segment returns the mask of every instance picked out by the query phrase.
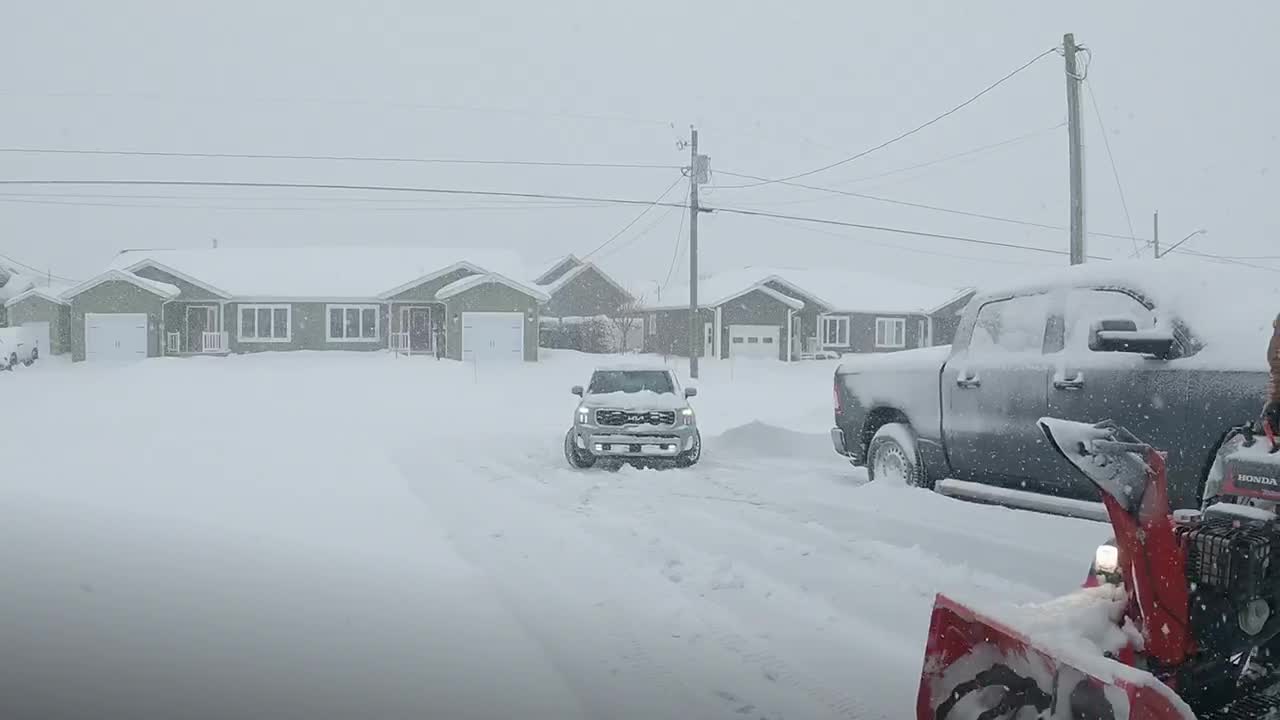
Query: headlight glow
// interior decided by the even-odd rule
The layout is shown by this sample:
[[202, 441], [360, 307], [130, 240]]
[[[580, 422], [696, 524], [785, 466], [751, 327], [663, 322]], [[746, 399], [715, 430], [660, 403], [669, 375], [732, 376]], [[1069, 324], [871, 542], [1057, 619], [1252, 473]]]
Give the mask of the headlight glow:
[[681, 412], [682, 416], [690, 417], [694, 415], [693, 409], [686, 407]]
[[579, 423], [588, 423], [590, 416], [590, 412], [588, 408], [579, 407], [577, 411], [577, 418]]
[[1095, 554], [1095, 568], [1097, 572], [1108, 574], [1113, 574], [1117, 572], [1119, 567], [1118, 547], [1105, 544], [1098, 547]]

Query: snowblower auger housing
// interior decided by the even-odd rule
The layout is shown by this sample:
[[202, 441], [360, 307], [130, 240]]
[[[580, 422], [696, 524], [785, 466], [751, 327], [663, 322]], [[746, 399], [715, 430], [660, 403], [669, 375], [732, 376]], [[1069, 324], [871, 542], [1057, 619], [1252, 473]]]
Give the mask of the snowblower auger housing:
[[[917, 720], [1048, 718], [1146, 720], [1261, 718], [1280, 707], [1280, 611], [1280, 565], [1273, 567], [1272, 556], [1280, 556], [1280, 520], [1267, 508], [1239, 504], [1227, 495], [1203, 512], [1170, 512], [1163, 454], [1112, 423], [1087, 424], [1044, 418], [1039, 426], [1056, 451], [1099, 489], [1115, 534], [1117, 583], [1084, 590], [1035, 608], [1009, 608], [1007, 620], [999, 620], [940, 594], [936, 599], [917, 704]], [[1271, 464], [1257, 460], [1276, 444], [1247, 442], [1245, 452], [1223, 456], [1222, 485], [1224, 496], [1241, 487], [1241, 480], [1265, 487], [1275, 480], [1276, 492], [1258, 491], [1247, 497], [1280, 501], [1280, 453]], [[1088, 608], [1091, 602], [1106, 612], [1104, 631], [1052, 626], [1042, 619], [1064, 609]]]

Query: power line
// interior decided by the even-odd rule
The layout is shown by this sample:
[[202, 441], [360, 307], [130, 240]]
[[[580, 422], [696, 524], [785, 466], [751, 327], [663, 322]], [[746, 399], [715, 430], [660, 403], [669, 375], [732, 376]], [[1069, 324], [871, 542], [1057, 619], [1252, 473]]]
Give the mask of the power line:
[[669, 207], [661, 215], [630, 238], [609, 248], [597, 257], [600, 259], [614, 255], [632, 245], [637, 241], [646, 236], [655, 228], [659, 225], [677, 209], [674, 207]]
[[619, 114], [608, 115], [600, 114], [542, 111], [530, 108], [495, 107], [452, 104], [346, 98], [261, 96], [220, 96], [150, 92], [62, 91], [37, 91], [18, 88], [0, 88], [0, 95], [55, 98], [134, 99], [188, 103], [195, 102], [226, 104], [256, 103], [261, 104], [311, 104], [341, 106], [391, 107], [401, 109], [469, 113], [503, 114], [610, 122], [626, 124], [675, 127], [671, 121]]
[[[138, 180], [0, 180], [0, 185], [70, 186], [74, 185], [109, 186], [241, 187], [258, 188], [282, 188], [416, 193], [490, 197], [527, 198], [644, 206], [645, 210], [613, 237], [592, 251], [588, 256], [605, 247], [654, 207], [684, 207], [683, 203], [664, 202], [663, 198], [681, 181], [678, 177], [657, 200], [649, 201], [632, 199], [522, 192], [471, 190], [467, 189], [402, 186], [238, 181]], [[774, 213], [738, 208], [724, 208], [702, 207], [700, 212], [718, 212], [832, 225], [963, 242], [982, 245], [1063, 255], [1068, 252], [1033, 246], [982, 240], [968, 237], [825, 219]], [[1094, 259], [1110, 260], [1106, 257], [1090, 256]]]
[[[950, 240], [985, 246], [997, 247], [1058, 255], [1069, 255], [1068, 251], [1048, 248], [972, 238], [961, 236], [850, 222], [773, 213], [735, 208], [721, 208], [705, 207], [705, 211], [772, 218], [827, 225], [839, 226], [924, 237]], [[1102, 256], [1089, 256], [1090, 259], [1110, 260], [1113, 258]]]
[[1067, 122], [1063, 121], [1054, 126], [1034, 131], [993, 143], [977, 147], [929, 161], [849, 180], [845, 180], [830, 184], [836, 188], [868, 181], [923, 168], [1001, 148], [1009, 145], [1046, 134], [1065, 127]]
[[[676, 178], [656, 200], [646, 204], [645, 208], [634, 218], [613, 235], [598, 246], [584, 255], [582, 259], [585, 260], [613, 242], [646, 215], [652, 209], [662, 203], [663, 199], [679, 184], [683, 176]], [[673, 205], [668, 203], [663, 205], [669, 207]]]
[[1093, 107], [1103, 138], [1105, 147], [1117, 187], [1118, 192], [1132, 241], [1135, 255], [1140, 252], [1138, 241], [1133, 230], [1133, 226], [1123, 188], [1116, 163], [1109, 143], [1109, 139], [1091, 83], [1085, 81], [1084, 84], [1089, 93], [1090, 102]]
[[9, 179], [0, 181], [0, 186], [70, 186], [83, 185], [87, 186], [164, 187], [212, 187], [277, 188], [319, 190], [337, 190], [427, 194], [574, 201], [578, 202], [669, 207], [680, 207], [678, 203], [667, 203], [633, 199], [523, 192], [473, 190], [467, 189], [382, 185], [249, 181], [138, 180], [119, 180]]
[[[777, 183], [787, 186], [881, 202], [897, 205], [946, 213], [1048, 230], [1067, 231], [1066, 227], [1023, 220], [908, 201], [826, 187], [783, 181]], [[1123, 239], [1132, 239], [1132, 235], [1121, 235], [1108, 233], [1092, 232], [1093, 236]], [[751, 179], [761, 179], [756, 176], [725, 171], [718, 171], [722, 174], [730, 176]]]
[[682, 209], [680, 220], [678, 224], [677, 238], [673, 250], [672, 259], [666, 276], [659, 289], [659, 294], [667, 287], [670, 282], [673, 272], [681, 253], [681, 248], [685, 225], [684, 221], [688, 207]]
[[611, 205], [604, 203], [585, 203], [533, 202], [504, 205], [411, 206], [407, 205], [384, 207], [369, 205], [280, 206], [244, 206], [105, 202], [89, 201], [0, 197], [0, 203], [87, 207], [190, 210], [251, 212], [263, 211], [272, 212], [331, 212], [335, 211], [352, 212], [423, 212], [446, 211], [492, 211], [593, 208], [605, 208]]
[[1013, 70], [968, 99], [924, 123], [864, 151], [818, 168], [777, 179], [747, 185], [733, 186], [720, 186], [720, 189], [737, 189], [754, 187], [774, 183], [793, 180], [823, 172], [859, 159], [913, 135], [939, 122], [971, 104], [1045, 57], [1058, 51], [1056, 47], [1045, 51]]
[[770, 218], [763, 218], [767, 222], [799, 230], [858, 242], [869, 245], [888, 248], [898, 251], [974, 262], [991, 263], [1029, 267], [1053, 267], [1040, 263], [1031, 263], [1019, 261], [978, 257], [966, 255], [960, 255], [907, 247], [900, 245], [875, 241], [847, 233], [827, 230], [787, 221], [781, 221]]
[[224, 153], [157, 151], [110, 150], [55, 148], [0, 147], [0, 153], [85, 155], [98, 156], [160, 157], [177, 158], [294, 160], [445, 164], [551, 167], [626, 169], [677, 170], [682, 166], [632, 163], [512, 160], [386, 156], [262, 154], [252, 153]]
[[20, 267], [31, 271], [41, 276], [47, 277], [73, 283], [78, 283], [81, 281], [54, 274], [49, 270], [36, 267], [18, 260], [8, 255], [0, 254], [0, 258]]

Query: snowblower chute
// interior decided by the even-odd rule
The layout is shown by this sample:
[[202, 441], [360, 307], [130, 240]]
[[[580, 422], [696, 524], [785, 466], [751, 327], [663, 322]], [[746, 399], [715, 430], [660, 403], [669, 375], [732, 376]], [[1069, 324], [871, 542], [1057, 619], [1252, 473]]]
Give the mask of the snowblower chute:
[[[1271, 556], [1280, 553], [1280, 522], [1265, 504], [1280, 501], [1280, 454], [1258, 450], [1250, 435], [1245, 443], [1227, 444], [1219, 457], [1222, 480], [1211, 505], [1202, 512], [1169, 510], [1164, 455], [1113, 423], [1086, 424], [1046, 418], [1039, 425], [1055, 450], [1099, 489], [1116, 537], [1107, 555], [1115, 559], [1102, 584], [1044, 604], [983, 611], [941, 594], [935, 600], [917, 704], [917, 720], [1168, 720], [1270, 717], [1280, 706], [1280, 600], [1280, 565], [1272, 569]], [[1248, 496], [1231, 495], [1243, 489], [1248, 482]]]

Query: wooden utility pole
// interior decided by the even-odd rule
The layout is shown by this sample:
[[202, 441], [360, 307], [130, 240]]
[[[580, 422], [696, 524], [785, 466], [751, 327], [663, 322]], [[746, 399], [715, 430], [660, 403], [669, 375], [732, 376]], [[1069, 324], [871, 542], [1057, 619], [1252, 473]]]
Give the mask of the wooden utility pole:
[[1075, 265], [1084, 263], [1086, 258], [1085, 245], [1085, 206], [1084, 193], [1082, 131], [1080, 93], [1081, 76], [1077, 67], [1077, 52], [1080, 48], [1075, 42], [1073, 33], [1066, 33], [1064, 37], [1063, 46], [1067, 89], [1070, 183], [1070, 264]]
[[689, 318], [689, 342], [690, 376], [695, 379], [699, 377], [699, 354], [702, 348], [702, 331], [699, 326], [698, 305], [698, 226], [699, 204], [698, 190], [699, 176], [698, 132], [695, 128], [691, 128], [690, 148], [691, 152], [689, 173], [690, 183], [689, 209], [690, 223], [690, 241], [689, 245], [690, 267]]
[[1153, 257], [1157, 259], [1160, 257], [1159, 230], [1159, 222], [1158, 211], [1155, 211], [1153, 215]]

